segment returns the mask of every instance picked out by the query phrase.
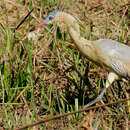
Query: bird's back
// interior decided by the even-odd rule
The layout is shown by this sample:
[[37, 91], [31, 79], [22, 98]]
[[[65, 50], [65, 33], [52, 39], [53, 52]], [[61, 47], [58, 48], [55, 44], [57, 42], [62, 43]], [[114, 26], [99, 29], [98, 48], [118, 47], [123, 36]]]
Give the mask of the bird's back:
[[106, 61], [108, 62], [103, 64], [106, 64], [119, 75], [125, 77], [129, 77], [130, 79], [130, 47], [126, 45], [110, 39], [100, 39], [95, 42], [96, 45], [99, 49], [99, 53], [101, 52], [102, 55], [105, 56], [106, 60], [102, 61], [102, 62], [106, 62]]
[[103, 52], [105, 52], [103, 53], [113, 57], [118, 57], [130, 60], [130, 47], [124, 44], [118, 42], [114, 40], [108, 39], [99, 39], [101, 40], [97, 40], [98, 47], [99, 45], [102, 51]]

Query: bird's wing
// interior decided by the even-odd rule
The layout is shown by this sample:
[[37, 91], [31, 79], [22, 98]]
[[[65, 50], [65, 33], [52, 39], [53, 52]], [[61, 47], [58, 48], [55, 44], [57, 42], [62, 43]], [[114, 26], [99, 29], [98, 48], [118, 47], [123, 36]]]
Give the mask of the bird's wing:
[[103, 53], [109, 55], [107, 56], [117, 57], [125, 59], [130, 60], [130, 47], [124, 44], [118, 42], [114, 40], [108, 39], [101, 39], [96, 41], [99, 41], [97, 43], [100, 47]]
[[130, 78], [130, 60], [127, 60], [123, 58], [115, 57], [111, 57], [110, 67], [111, 65], [111, 67], [117, 74], [127, 78], [127, 77]]
[[119, 75], [125, 77], [129, 77], [130, 79], [130, 47], [126, 45], [110, 39], [99, 39], [101, 40], [97, 40], [97, 45], [100, 49], [98, 50], [100, 50], [102, 55], [104, 55], [101, 57], [106, 56], [107, 61], [103, 60], [102, 63], [103, 61], [105, 65], [106, 64], [110, 67]]

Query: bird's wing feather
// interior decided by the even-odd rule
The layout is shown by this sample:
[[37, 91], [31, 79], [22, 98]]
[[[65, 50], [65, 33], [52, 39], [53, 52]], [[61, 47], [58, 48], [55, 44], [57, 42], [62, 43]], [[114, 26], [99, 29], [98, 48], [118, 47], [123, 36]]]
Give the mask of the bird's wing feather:
[[126, 77], [130, 78], [130, 61], [127, 60], [122, 58], [112, 57], [111, 56], [111, 61], [110, 65], [115, 72], [120, 75], [124, 77]]
[[130, 60], [130, 47], [124, 44], [118, 42], [114, 40], [108, 39], [99, 39], [101, 40], [97, 40], [97, 43], [100, 47], [103, 53], [109, 55], [107, 56], [117, 57], [125, 59]]
[[101, 62], [106, 62], [105, 64], [106, 64], [112, 68], [117, 74], [122, 76], [125, 77], [129, 77], [130, 79], [130, 47], [126, 45], [113, 40], [107, 39], [99, 39], [101, 40], [97, 40], [97, 44], [99, 47], [102, 55], [106, 56], [107, 60], [107, 62], [105, 60]]

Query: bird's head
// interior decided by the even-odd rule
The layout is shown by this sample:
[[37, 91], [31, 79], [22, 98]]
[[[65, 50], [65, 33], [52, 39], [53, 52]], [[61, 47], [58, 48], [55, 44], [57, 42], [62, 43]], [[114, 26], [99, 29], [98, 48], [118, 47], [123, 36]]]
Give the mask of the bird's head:
[[63, 11], [59, 10], [53, 10], [53, 11], [49, 13], [47, 17], [38, 24], [32, 29], [31, 30], [31, 31], [36, 29], [37, 28], [41, 27], [43, 25], [48, 24], [52, 24], [58, 22], [62, 22], [69, 26], [70, 28], [70, 26], [74, 28], [78, 33], [80, 33], [79, 26], [77, 23], [76, 18], [71, 15]]
[[50, 24], [56, 21], [60, 21], [61, 20], [59, 16], [62, 12], [61, 10], [53, 10], [53, 11], [49, 13], [47, 17], [38, 24], [35, 26], [40, 27], [41, 27], [41, 26], [46, 24]]

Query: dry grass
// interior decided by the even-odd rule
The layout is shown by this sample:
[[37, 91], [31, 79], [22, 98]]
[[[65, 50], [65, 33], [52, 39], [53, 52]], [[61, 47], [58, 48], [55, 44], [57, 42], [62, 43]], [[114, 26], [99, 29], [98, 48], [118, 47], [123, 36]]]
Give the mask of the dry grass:
[[[85, 78], [85, 70], [89, 64], [88, 78], [91, 84], [92, 89], [99, 93], [103, 87], [108, 73], [103, 69], [95, 65], [80, 54], [66, 30], [64, 25], [60, 25], [48, 26], [35, 32], [38, 37], [37, 43], [30, 42], [26, 40], [29, 30], [44, 17], [48, 14], [48, 12], [54, 9], [61, 9], [72, 14], [80, 19], [81, 31], [83, 36], [90, 40], [94, 40], [102, 38], [108, 38], [116, 40], [125, 44], [130, 45], [129, 19], [128, 5], [127, 0], [72, 0], [60, 1], [56, 0], [54, 1], [45, 0], [47, 1], [33, 0], [1, 0], [0, 3], [0, 67], [0, 103], [19, 103], [16, 105], [1, 105], [0, 110], [0, 129], [10, 128], [13, 129], [26, 124], [61, 113], [72, 111], [82, 108], [82, 107], [96, 96], [87, 86], [81, 76]], [[105, 108], [107, 109], [100, 109], [86, 113], [82, 113], [75, 115], [69, 116], [65, 118], [37, 126], [33, 129], [75, 129], [128, 129], [128, 120], [129, 116], [128, 111], [128, 105], [125, 103]], [[105, 103], [118, 100], [127, 97], [126, 91], [128, 88], [128, 83], [120, 82], [120, 85], [115, 82], [113, 87], [109, 88], [103, 99]], [[25, 22], [20, 27], [16, 32], [14, 38], [13, 30], [23, 18], [33, 7], [34, 10]], [[74, 102], [78, 99], [78, 105]], [[20, 105], [21, 102], [25, 105]], [[80, 73], [80, 77], [78, 73]]]

